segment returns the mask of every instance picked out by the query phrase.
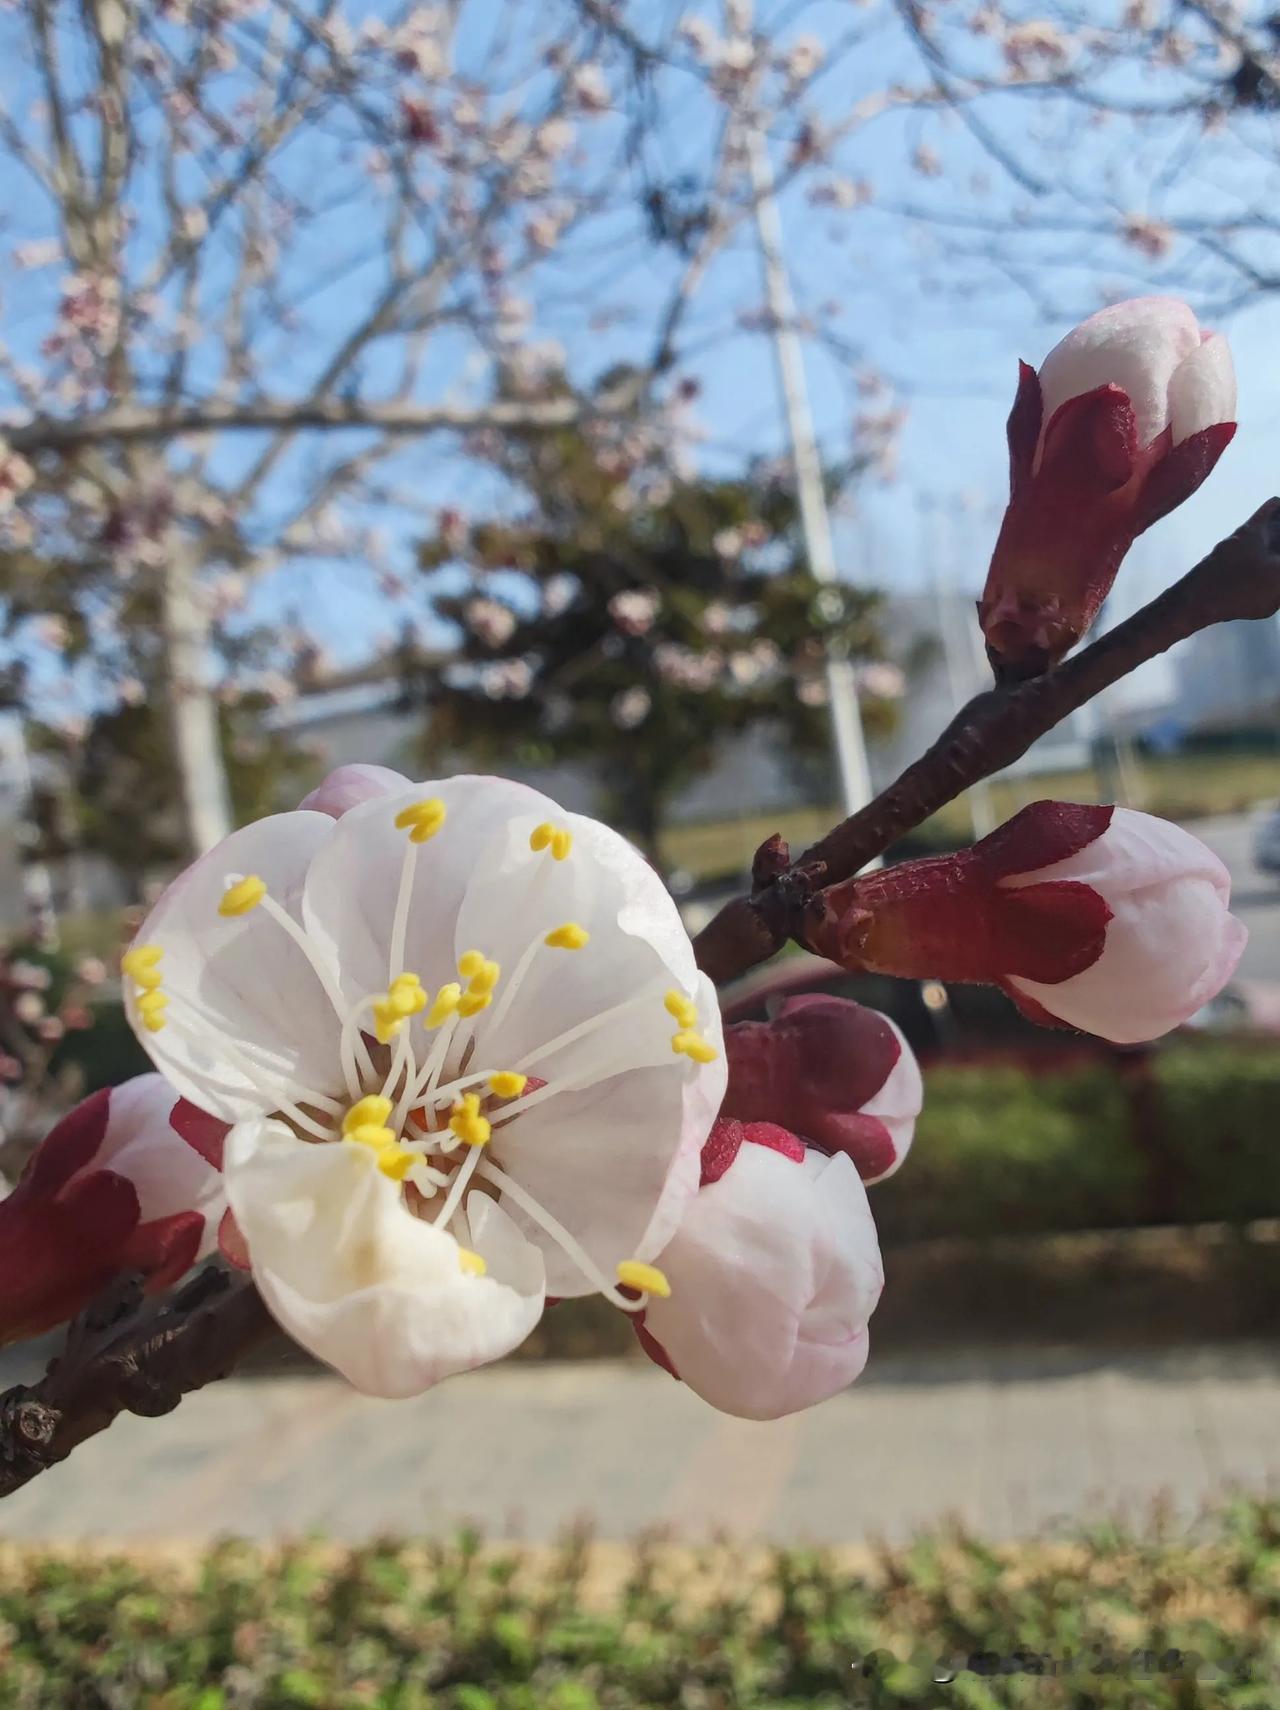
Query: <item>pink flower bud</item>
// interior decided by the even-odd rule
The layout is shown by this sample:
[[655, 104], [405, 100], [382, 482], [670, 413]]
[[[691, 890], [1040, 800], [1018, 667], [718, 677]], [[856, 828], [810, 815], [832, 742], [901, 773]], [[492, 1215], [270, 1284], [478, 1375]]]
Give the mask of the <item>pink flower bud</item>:
[[880, 1296], [883, 1274], [875, 1229], [862, 1182], [848, 1158], [819, 1153], [776, 1125], [721, 1117], [703, 1149], [703, 1183], [658, 1263], [670, 1284], [670, 1298], [650, 1298], [637, 1331], [647, 1353], [716, 1408], [741, 1417], [767, 1420], [817, 1404], [855, 1381], [865, 1365], [869, 1348], [867, 1324]]
[[149, 1292], [168, 1287], [213, 1247], [224, 1200], [220, 1174], [177, 1136], [169, 1121], [177, 1096], [159, 1074], [148, 1074], [93, 1095], [70, 1112], [41, 1142], [14, 1191], [0, 1203], [0, 1345], [35, 1335], [72, 1317], [116, 1277], [132, 1270], [144, 1274]]
[[1222, 989], [1237, 965], [1248, 933], [1229, 911], [1230, 875], [1215, 855], [1188, 832], [1159, 818], [1120, 808], [1038, 801], [967, 851], [898, 866], [847, 881], [825, 893], [826, 914], [809, 935], [814, 948], [843, 964], [908, 977], [993, 983], [1001, 986], [1030, 1018], [1044, 1024], [1063, 1023], [1123, 1044], [1153, 1039], [1180, 1025]]
[[999, 676], [1033, 676], [1059, 660], [1088, 629], [1113, 582], [1120, 564], [1135, 537], [1190, 496], [1207, 476], [1235, 432], [1236, 387], [1230, 352], [1224, 337], [1201, 330], [1192, 311], [1176, 298], [1148, 297], [1115, 304], [1075, 327], [1048, 355], [1038, 375], [1024, 362], [1009, 424], [1010, 497], [979, 609], [990, 658]]
[[383, 795], [404, 791], [408, 786], [408, 779], [391, 769], [377, 765], [356, 763], [342, 766], [330, 772], [318, 787], [303, 798], [299, 805], [300, 809], [324, 813], [336, 819], [341, 817], [352, 808]]
[[898, 1028], [888, 1017], [844, 998], [805, 993], [787, 1000], [774, 1020], [733, 1024], [724, 1032], [730, 1079], [721, 1114], [748, 1122], [781, 1123], [824, 1151], [848, 1155], [865, 1183], [881, 1180], [899, 1167], [910, 1146], [922, 1101], [922, 1084], [917, 1062]]

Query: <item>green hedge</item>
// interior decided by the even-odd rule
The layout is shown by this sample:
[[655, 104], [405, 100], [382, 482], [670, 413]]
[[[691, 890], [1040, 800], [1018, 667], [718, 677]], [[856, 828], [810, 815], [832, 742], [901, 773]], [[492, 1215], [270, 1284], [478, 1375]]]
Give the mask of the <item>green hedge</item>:
[[912, 1152], [899, 1175], [871, 1192], [877, 1222], [885, 1241], [937, 1235], [975, 1235], [1089, 1227], [1140, 1220], [1146, 1179], [1145, 1162], [1128, 1143], [1128, 1110], [1120, 1080], [1103, 1069], [1032, 1076], [1022, 1068], [938, 1066], [926, 1073], [925, 1103]]
[[900, 1174], [871, 1193], [882, 1237], [889, 1242], [933, 1236], [1026, 1233], [1166, 1222], [1244, 1221], [1280, 1215], [1280, 1049], [1271, 1044], [1232, 1044], [1207, 1041], [1175, 1045], [1124, 1065], [1099, 1062], [1059, 1070], [941, 1064], [926, 1071], [926, 1098], [913, 1151]]
[[1196, 1207], [1203, 1219], [1236, 1221], [1247, 1217], [1280, 1215], [1280, 1043], [1252, 1048], [1205, 1042], [1201, 1047], [1173, 1049], [1154, 1059], [1154, 1077], [1162, 1120], [1161, 1137], [1186, 1205]]
[[935, 1706], [1100, 1710], [1268, 1710], [1280, 1692], [1280, 1505], [1242, 1502], [1217, 1515], [1193, 1541], [1103, 1529], [1073, 1542], [998, 1551], [962, 1534], [932, 1536], [856, 1572], [831, 1553], [784, 1550], [747, 1555], [733, 1545], [686, 1553], [640, 1545], [607, 1584], [580, 1539], [547, 1554], [482, 1550], [474, 1537], [440, 1545], [387, 1542], [347, 1552], [308, 1543], [273, 1557], [234, 1543], [215, 1549], [188, 1574], [115, 1560], [85, 1561], [11, 1555], [0, 1566], [0, 1710], [650, 1710], [835, 1710]]

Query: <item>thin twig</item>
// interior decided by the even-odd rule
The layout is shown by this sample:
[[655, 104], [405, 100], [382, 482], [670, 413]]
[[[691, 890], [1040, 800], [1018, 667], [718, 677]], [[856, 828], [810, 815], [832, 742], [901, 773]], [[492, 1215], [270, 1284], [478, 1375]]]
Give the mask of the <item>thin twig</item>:
[[721, 985], [774, 953], [791, 937], [805, 944], [804, 924], [818, 890], [848, 878], [969, 787], [1019, 759], [1036, 740], [1112, 684], [1197, 631], [1223, 621], [1272, 617], [1280, 608], [1280, 500], [1272, 499], [1180, 580], [1144, 608], [1054, 670], [1030, 681], [994, 688], [975, 697], [957, 715], [932, 747], [887, 789], [792, 862], [779, 838], [769, 840], [757, 854], [751, 895], [732, 900], [694, 940], [699, 966]]

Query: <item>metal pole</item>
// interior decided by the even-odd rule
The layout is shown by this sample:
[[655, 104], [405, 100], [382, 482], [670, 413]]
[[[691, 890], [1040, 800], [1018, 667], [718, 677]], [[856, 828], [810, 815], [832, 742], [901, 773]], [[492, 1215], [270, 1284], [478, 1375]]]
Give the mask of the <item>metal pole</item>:
[[[984, 684], [988, 669], [980, 644], [976, 614], [970, 609], [969, 620], [963, 626], [965, 643], [956, 632], [957, 600], [953, 579], [955, 538], [942, 500], [926, 493], [919, 500], [924, 552], [947, 669], [953, 713], [958, 711]], [[984, 779], [964, 792], [975, 842], [995, 829], [997, 823], [989, 779]], [[968, 669], [959, 649], [964, 646], [968, 654]], [[951, 520], [958, 524], [958, 499]], [[946, 563], [945, 585], [942, 565]]]
[[[746, 139], [766, 298], [772, 324], [776, 363], [789, 434], [805, 555], [811, 575], [822, 584], [838, 581], [819, 454], [808, 399], [802, 349], [795, 325], [795, 311], [783, 250], [782, 230], [767, 143], [755, 124], [747, 124]], [[828, 655], [825, 670], [842, 803], [846, 814], [853, 814], [871, 799], [872, 791], [855, 678], [850, 660]]]

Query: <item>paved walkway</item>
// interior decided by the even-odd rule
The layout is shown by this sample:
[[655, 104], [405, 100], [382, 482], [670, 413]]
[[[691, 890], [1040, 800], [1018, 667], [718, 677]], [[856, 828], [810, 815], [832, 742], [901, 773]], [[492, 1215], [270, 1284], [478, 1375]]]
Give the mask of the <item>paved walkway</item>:
[[717, 1529], [776, 1540], [898, 1540], [950, 1513], [995, 1539], [1022, 1536], [1068, 1518], [1120, 1508], [1136, 1516], [1162, 1496], [1185, 1518], [1226, 1489], [1280, 1487], [1280, 1349], [1246, 1346], [1146, 1354], [996, 1351], [881, 1357], [856, 1388], [806, 1415], [764, 1426], [723, 1418], [655, 1369], [632, 1363], [513, 1365], [457, 1379], [415, 1402], [376, 1403], [320, 1375], [230, 1380], [192, 1397], [165, 1420], [126, 1419], [0, 1507], [0, 1540], [200, 1540], [228, 1532], [264, 1539], [317, 1531], [352, 1540], [385, 1531], [433, 1533], [473, 1520], [490, 1536], [545, 1541], [576, 1519], [589, 1518], [600, 1537], [622, 1539], [657, 1524], [695, 1540]]

